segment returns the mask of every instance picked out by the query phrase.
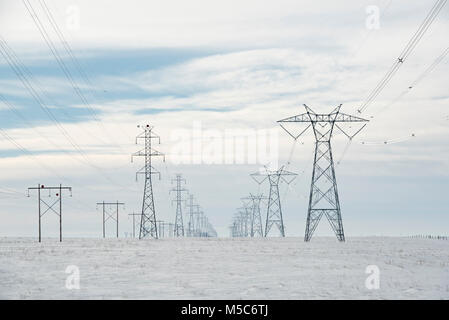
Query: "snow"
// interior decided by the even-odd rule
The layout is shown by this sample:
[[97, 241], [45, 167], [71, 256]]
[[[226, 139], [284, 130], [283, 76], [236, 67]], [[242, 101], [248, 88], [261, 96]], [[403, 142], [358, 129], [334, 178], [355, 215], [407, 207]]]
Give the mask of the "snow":
[[[208, 239], [166, 239], [154, 240], [120, 239], [66, 239], [61, 244], [55, 239], [46, 239], [40, 244], [33, 238], [0, 238], [0, 299], [7, 299], [323, 299], [449, 299], [449, 241], [392, 237], [371, 237], [349, 238], [346, 243], [338, 243], [334, 238], [316, 237], [309, 243], [305, 243], [299, 238], [235, 239], [228, 238]], [[380, 285], [379, 289], [368, 289], [364, 283], [369, 275], [365, 272], [368, 265], [378, 265]], [[66, 289], [66, 278], [71, 275], [65, 272], [69, 265], [78, 266], [80, 274], [80, 289]]]

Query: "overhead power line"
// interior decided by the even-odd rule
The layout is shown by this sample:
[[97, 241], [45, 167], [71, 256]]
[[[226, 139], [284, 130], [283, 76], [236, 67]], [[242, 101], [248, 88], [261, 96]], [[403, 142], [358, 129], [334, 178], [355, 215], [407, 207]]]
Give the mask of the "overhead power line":
[[420, 73], [418, 77], [404, 90], [389, 103], [382, 108], [382, 111], [394, 104], [400, 100], [408, 93], [414, 88], [426, 77], [441, 63], [448, 54], [449, 52], [449, 47], [447, 47], [432, 63], [432, 64], [427, 67], [422, 73]]
[[[97, 113], [91, 105], [83, 93], [73, 75], [58, 50], [46, 29], [45, 26], [34, 8], [28, 0], [22, 0], [22, 1], [38, 30], [51, 52], [61, 70], [62, 70], [70, 85], [74, 91], [93, 118], [95, 122], [102, 130], [106, 130], [106, 129], [101, 121], [98, 117]], [[41, 6], [48, 19], [50, 24], [62, 43], [64, 48], [75, 65], [80, 71], [83, 78], [87, 77], [85, 73], [82, 70], [80, 65], [77, 61], [70, 47], [56, 23], [47, 5], [40, 1]], [[114, 145], [122, 151], [125, 151], [115, 141], [109, 138], [112, 144]], [[101, 140], [98, 136], [97, 139]], [[102, 143], [106, 143], [103, 140]]]
[[359, 114], [360, 113], [364, 112], [367, 108], [377, 97], [380, 93], [390, 81], [391, 79], [396, 73], [400, 67], [406, 60], [413, 51], [430, 26], [446, 3], [448, 0], [437, 0], [436, 2], [428, 14], [415, 33], [404, 48], [398, 57], [384, 76], [381, 80], [370, 93], [366, 99], [358, 110]]
[[61, 150], [74, 159], [93, 168], [103, 176], [107, 180], [111, 183], [116, 185], [123, 189], [127, 189], [127, 188], [118, 183], [114, 182], [109, 176], [104, 173], [100, 167], [92, 163], [89, 157], [77, 142], [73, 138], [53, 113], [50, 107], [46, 104], [41, 95], [32, 83], [32, 75], [27, 69], [22, 67], [20, 61], [16, 60], [12, 50], [7, 45], [5, 40], [0, 37], [0, 52], [3, 56], [8, 64], [30, 94], [40, 108], [55, 125], [62, 135], [81, 156], [81, 158], [73, 157], [73, 155], [64, 150]]

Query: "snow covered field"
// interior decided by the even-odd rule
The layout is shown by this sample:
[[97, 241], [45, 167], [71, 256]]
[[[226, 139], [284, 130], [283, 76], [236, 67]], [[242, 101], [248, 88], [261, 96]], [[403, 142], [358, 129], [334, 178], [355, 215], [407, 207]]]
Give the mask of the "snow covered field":
[[[174, 239], [152, 240], [118, 239], [67, 239], [61, 244], [54, 239], [44, 239], [41, 245], [35, 239], [19, 238], [0, 238], [0, 299], [111, 299], [115, 298], [136, 299], [368, 299], [449, 299], [449, 241], [422, 239], [375, 237], [349, 238], [346, 243], [337, 243], [334, 238], [316, 238], [306, 244], [300, 238], [240, 239]], [[370, 275], [365, 273], [367, 265], [376, 265], [379, 269], [380, 288], [368, 290], [364, 281]], [[68, 265], [78, 266], [80, 275], [80, 289], [66, 289], [66, 278], [73, 274], [65, 273]]]

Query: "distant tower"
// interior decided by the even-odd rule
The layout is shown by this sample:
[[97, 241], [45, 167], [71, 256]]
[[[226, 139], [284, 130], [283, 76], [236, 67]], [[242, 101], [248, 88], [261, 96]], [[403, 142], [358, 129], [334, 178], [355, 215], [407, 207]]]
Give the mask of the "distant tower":
[[201, 209], [200, 211], [200, 206], [197, 207], [196, 215], [197, 219], [195, 224], [196, 228], [194, 232], [196, 237], [202, 237], [203, 219], [204, 213]]
[[281, 204], [279, 192], [279, 183], [282, 178], [282, 181], [288, 184], [292, 182], [296, 178], [297, 174], [287, 171], [282, 167], [279, 170], [271, 171], [266, 168], [266, 173], [263, 174], [259, 173], [250, 174], [256, 182], [260, 184], [268, 178], [270, 187], [266, 220], [265, 232], [264, 236], [267, 237], [273, 225], [276, 225], [280, 233], [280, 237], [285, 237], [285, 230], [283, 220]]
[[239, 208], [237, 209], [238, 211], [239, 209], [237, 218], [239, 223], [239, 237], [248, 237], [249, 233], [249, 227], [248, 229], [249, 223], [250, 213], [248, 209], [249, 208]]
[[195, 235], [195, 217], [194, 217], [196, 213], [195, 212], [199, 210], [199, 206], [198, 204], [194, 204], [194, 197], [193, 195], [189, 195], [189, 199], [190, 201], [188, 205], [189, 209], [189, 213], [188, 226], [187, 236], [192, 237], [196, 236]]
[[250, 236], [251, 216], [252, 211], [250, 207], [245, 206], [237, 209], [240, 216], [241, 230], [241, 235], [242, 237], [246, 237]]
[[174, 228], [174, 235], [175, 237], [179, 237], [184, 236], [184, 229], [182, 213], [182, 202], [184, 201], [182, 198], [182, 192], [186, 192], [188, 190], [184, 188], [182, 188], [182, 182], [186, 183], [186, 180], [182, 178], [181, 174], [177, 174], [175, 179], [171, 180], [173, 181], [171, 182], [176, 181], [176, 188], [175, 188], [169, 191], [174, 192], [172, 191], [176, 192], [176, 199], [172, 201], [176, 202], [176, 212]]
[[253, 202], [253, 206], [251, 224], [251, 237], [253, 237], [257, 236], [262, 237], [264, 236], [262, 222], [260, 207], [262, 199], [268, 199], [262, 196], [262, 194], [256, 195], [250, 194], [250, 198], [251, 197]]
[[262, 199], [268, 199], [261, 194], [255, 195], [251, 194], [247, 197], [242, 199], [246, 200], [250, 200], [251, 202], [250, 209], [251, 207], [250, 226], [250, 236], [253, 237], [264, 237], [263, 227], [262, 222], [260, 207]]
[[234, 216], [232, 225], [231, 226], [231, 236], [234, 237], [242, 237], [242, 229], [241, 218], [240, 214], [237, 214], [237, 212]]
[[156, 171], [152, 165], [152, 157], [157, 156], [163, 156], [165, 162], [165, 155], [152, 148], [152, 139], [157, 139], [160, 144], [160, 137], [152, 133], [153, 127], [148, 124], [144, 126], [144, 131], [136, 137], [136, 145], [139, 139], [144, 139], [144, 149], [137, 152], [132, 155], [131, 162], [135, 156], [143, 156], [145, 159], [145, 164], [136, 174], [136, 181], [138, 174], [143, 174], [145, 177], [144, 193], [142, 206], [139, 239], [145, 238], [147, 237], [158, 238], [157, 224], [156, 219], [156, 213], [154, 203], [152, 180], [152, 174], [158, 174], [160, 180], [160, 173]]
[[[305, 236], [304, 241], [310, 241], [315, 230], [322, 216], [325, 215], [329, 222], [339, 241], [345, 241], [338, 194], [335, 172], [331, 146], [331, 141], [334, 127], [336, 127], [347, 136], [350, 140], [364, 128], [368, 120], [345, 114], [340, 112], [341, 104], [329, 114], [318, 114], [312, 111], [308, 106], [304, 105], [306, 113], [291, 117], [278, 121], [282, 128], [290, 134], [295, 140], [306, 131], [309, 127], [313, 128], [316, 141], [315, 144], [315, 154], [310, 193]], [[295, 136], [283, 126], [287, 123], [303, 123], [307, 126], [302, 132]], [[342, 123], [357, 123], [361, 123], [361, 127], [357, 130], [351, 130], [355, 133], [351, 135], [342, 129]]]

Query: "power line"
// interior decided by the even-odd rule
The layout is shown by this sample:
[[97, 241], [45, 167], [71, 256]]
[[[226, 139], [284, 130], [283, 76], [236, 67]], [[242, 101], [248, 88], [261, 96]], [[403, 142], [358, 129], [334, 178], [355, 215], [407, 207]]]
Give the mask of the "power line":
[[380, 113], [400, 100], [408, 93], [414, 88], [427, 76], [441, 63], [448, 54], [449, 52], [449, 47], [447, 47], [423, 72], [419, 74], [417, 78], [403, 91], [395, 98], [389, 103], [382, 108], [379, 112]]
[[54, 172], [54, 170], [49, 167], [42, 162], [39, 158], [36, 158], [34, 154], [26, 148], [24, 147], [7, 133], [7, 132], [0, 128], [0, 134], [6, 139], [14, 145], [14, 146], [25, 154], [32, 158], [42, 167], [46, 170], [59, 177], [62, 181], [63, 177], [58, 174]]
[[[44, 0], [39, 0], [41, 6], [50, 24], [60, 40], [64, 48], [81, 76], [84, 80], [87, 85], [92, 87], [93, 85], [86, 73], [84, 71], [81, 65], [78, 60], [74, 54], [72, 49], [70, 45], [66, 40], [64, 36], [56, 22], [50, 10]], [[106, 130], [105, 126], [99, 118], [97, 113], [93, 107], [90, 104], [80, 89], [70, 71], [66, 66], [64, 62], [58, 53], [58, 58], [61, 59], [62, 64], [64, 73], [65, 73], [73, 87], [75, 91], [89, 111], [93, 117], [96, 122], [102, 130]], [[124, 151], [121, 146], [113, 140], [109, 140], [122, 151]], [[54, 49], [57, 53], [57, 49], [52, 42], [51, 38], [48, 38]], [[28, 0], [23, 1], [27, 1], [34, 13], [37, 14], [32, 7]], [[36, 17], [40, 23], [40, 20], [36, 14]], [[45, 29], [44, 25], [41, 23], [40, 25]]]
[[[36, 90], [31, 81], [33, 77], [28, 77], [26, 74], [32, 75], [27, 69], [22, 67], [20, 61], [15, 60], [13, 52], [7, 45], [5, 40], [0, 36], [0, 51], [8, 64], [30, 94], [37, 103], [40, 108], [55, 125], [65, 138], [77, 152], [81, 155], [81, 159], [74, 157], [74, 159], [95, 169], [107, 180], [111, 183], [116, 185], [123, 189], [127, 189], [127, 188], [115, 182], [101, 170], [101, 168], [92, 163], [85, 152], [76, 141], [72, 138], [68, 132], [56, 117], [44, 101], [38, 91]], [[72, 157], [72, 155], [66, 151], [62, 151]]]
[[428, 14], [415, 33], [404, 48], [397, 59], [390, 68], [381, 80], [371, 92], [358, 110], [359, 114], [360, 113], [364, 112], [368, 106], [372, 103], [389, 82], [396, 73], [400, 67], [413, 51], [438, 14], [444, 6], [447, 0], [437, 0], [436, 2]]

